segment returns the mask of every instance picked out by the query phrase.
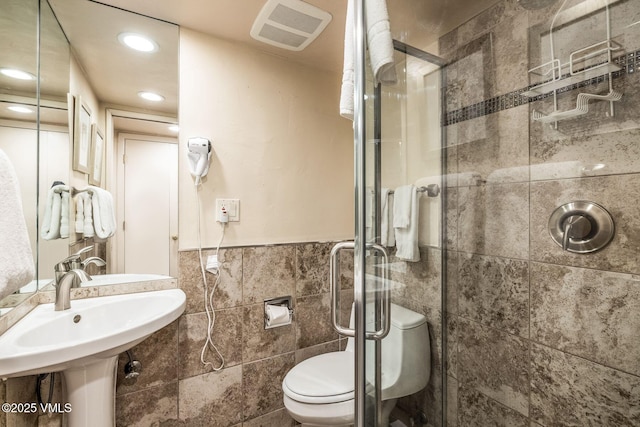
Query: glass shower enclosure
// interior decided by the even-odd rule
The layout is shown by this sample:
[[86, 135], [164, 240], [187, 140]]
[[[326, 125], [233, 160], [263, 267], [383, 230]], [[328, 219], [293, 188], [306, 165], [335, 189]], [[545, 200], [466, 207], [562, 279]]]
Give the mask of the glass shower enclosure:
[[[640, 202], [640, 110], [635, 99], [640, 87], [637, 70], [640, 59], [640, 2], [633, 0], [494, 0], [471, 2], [449, 0], [438, 2], [388, 2], [396, 51], [397, 85], [375, 86], [367, 70], [362, 30], [356, 59], [360, 115], [355, 119], [357, 233], [355, 241], [356, 317], [357, 426], [385, 425], [389, 405], [385, 392], [387, 376], [383, 336], [397, 306], [427, 318], [430, 351], [422, 356], [430, 375], [425, 387], [393, 402], [390, 421], [417, 426], [640, 426], [640, 340], [640, 290], [637, 279], [640, 269], [640, 216], [635, 208]], [[417, 258], [408, 261], [389, 240], [389, 192], [394, 200], [409, 186], [416, 188]]]

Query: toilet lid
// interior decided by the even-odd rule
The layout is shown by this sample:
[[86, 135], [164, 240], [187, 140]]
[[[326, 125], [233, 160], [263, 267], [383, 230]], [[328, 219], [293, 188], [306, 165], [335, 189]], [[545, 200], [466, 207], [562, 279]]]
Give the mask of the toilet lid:
[[297, 401], [307, 403], [334, 403], [354, 399], [354, 354], [349, 351], [340, 351], [318, 355], [305, 360], [290, 370], [283, 382], [283, 389], [287, 396]]

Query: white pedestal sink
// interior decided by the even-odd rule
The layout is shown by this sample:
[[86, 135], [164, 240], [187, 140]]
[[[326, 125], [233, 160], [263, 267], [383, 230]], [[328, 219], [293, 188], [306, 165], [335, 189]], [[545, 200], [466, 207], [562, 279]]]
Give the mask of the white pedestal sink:
[[14, 377], [61, 371], [64, 375], [67, 400], [71, 410], [67, 413], [68, 427], [113, 427], [115, 423], [115, 383], [118, 354], [134, 346], [156, 331], [177, 319], [185, 309], [186, 297], [181, 289], [164, 290], [76, 300], [71, 301], [71, 309], [55, 312], [52, 304], [41, 304], [0, 337], [0, 378]]

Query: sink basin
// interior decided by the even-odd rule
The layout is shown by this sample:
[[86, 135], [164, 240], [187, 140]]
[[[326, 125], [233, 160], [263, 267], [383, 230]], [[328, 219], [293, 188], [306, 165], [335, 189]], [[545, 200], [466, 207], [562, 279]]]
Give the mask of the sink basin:
[[39, 305], [0, 337], [0, 377], [13, 377], [61, 371], [64, 378], [65, 395], [71, 411], [64, 414], [67, 427], [113, 427], [115, 423], [115, 384], [118, 355], [142, 341], [154, 332], [174, 321], [183, 313], [186, 305], [186, 294], [180, 289], [165, 290], [74, 300], [69, 310], [55, 311], [52, 303]]
[[43, 304], [38, 306], [0, 337], [0, 377], [12, 377], [59, 371], [76, 366], [86, 365], [96, 360], [114, 356], [130, 348], [150, 335], [178, 318], [184, 310], [186, 297], [183, 291], [179, 289], [166, 290], [74, 300], [70, 303], [72, 309], [54, 312], [53, 304]]

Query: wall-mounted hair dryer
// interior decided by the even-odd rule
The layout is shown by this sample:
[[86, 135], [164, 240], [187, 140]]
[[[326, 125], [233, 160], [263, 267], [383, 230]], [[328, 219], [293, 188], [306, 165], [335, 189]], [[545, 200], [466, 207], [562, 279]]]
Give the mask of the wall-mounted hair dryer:
[[196, 137], [188, 139], [188, 156], [191, 175], [195, 178], [195, 183], [197, 186], [200, 182], [202, 177], [206, 176], [208, 172], [211, 155], [211, 143], [208, 139], [200, 137]]

